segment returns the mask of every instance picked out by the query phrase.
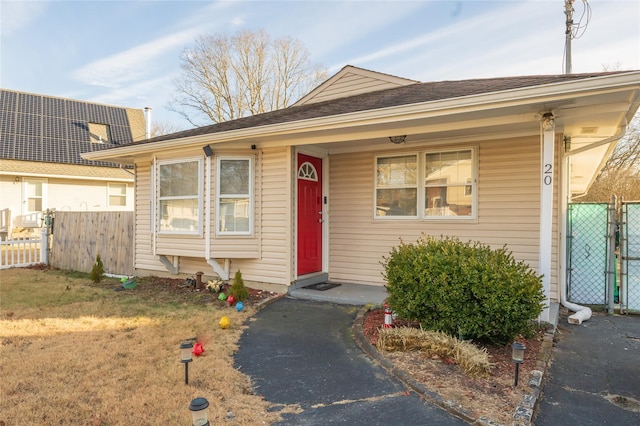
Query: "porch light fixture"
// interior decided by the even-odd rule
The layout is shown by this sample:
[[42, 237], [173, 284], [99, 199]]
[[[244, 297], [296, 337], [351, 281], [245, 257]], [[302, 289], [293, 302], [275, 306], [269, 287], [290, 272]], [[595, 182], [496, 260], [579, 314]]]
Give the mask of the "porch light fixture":
[[192, 416], [192, 426], [207, 426], [210, 424], [208, 420], [208, 409], [209, 403], [206, 398], [199, 397], [192, 400], [189, 406]]
[[389, 137], [389, 139], [392, 143], [396, 144], [400, 144], [405, 142], [406, 138], [406, 135], [401, 135], [397, 136], [393, 136]]
[[542, 117], [542, 126], [543, 130], [547, 131], [552, 130], [555, 124], [555, 119], [553, 113], [549, 112], [546, 112]]
[[202, 148], [206, 157], [209, 157], [213, 155], [213, 151], [210, 145], [206, 145]]
[[192, 360], [192, 354], [193, 344], [188, 341], [184, 341], [180, 346], [180, 362], [184, 363], [185, 367], [185, 384], [188, 384], [188, 365]]
[[515, 365], [515, 373], [514, 386], [518, 386], [518, 381], [519, 365], [524, 362], [524, 352], [526, 348], [524, 344], [518, 342], [514, 342], [511, 346], [512, 350], [512, 361]]

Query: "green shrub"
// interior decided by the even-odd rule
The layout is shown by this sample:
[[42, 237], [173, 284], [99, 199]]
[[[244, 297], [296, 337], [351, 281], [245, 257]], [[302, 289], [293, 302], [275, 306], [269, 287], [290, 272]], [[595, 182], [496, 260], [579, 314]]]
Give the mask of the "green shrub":
[[99, 283], [101, 281], [104, 274], [104, 269], [103, 264], [101, 260], [100, 255], [97, 255], [96, 260], [92, 268], [90, 275], [91, 280], [95, 283]]
[[249, 296], [249, 290], [245, 287], [244, 282], [240, 270], [238, 270], [235, 274], [233, 283], [230, 289], [230, 295], [234, 296], [236, 301], [245, 301]]
[[384, 274], [389, 295], [388, 302], [391, 308], [399, 317], [419, 321], [424, 329], [439, 331], [464, 339], [501, 346], [510, 342], [520, 334], [528, 335], [534, 329], [534, 321], [542, 311], [545, 298], [542, 288], [542, 279], [524, 262], [517, 262], [505, 247], [495, 250], [478, 242], [463, 243], [454, 238], [436, 238], [423, 236], [414, 244], [401, 243], [391, 251], [389, 257], [384, 258]]

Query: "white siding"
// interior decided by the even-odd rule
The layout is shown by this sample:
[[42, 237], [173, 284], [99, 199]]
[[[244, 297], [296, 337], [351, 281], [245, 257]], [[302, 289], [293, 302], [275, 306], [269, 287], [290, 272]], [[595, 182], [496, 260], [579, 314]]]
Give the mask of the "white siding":
[[[382, 260], [399, 241], [414, 242], [423, 234], [434, 236], [455, 236], [464, 241], [479, 241], [498, 249], [506, 244], [516, 259], [526, 261], [532, 268], [537, 268], [539, 232], [539, 195], [540, 191], [539, 176], [539, 138], [488, 141], [476, 144], [479, 148], [478, 187], [478, 208], [477, 221], [456, 220], [446, 221], [406, 220], [373, 220], [375, 153], [356, 153], [331, 156], [330, 171], [330, 195], [331, 199], [329, 275], [331, 280], [359, 283], [384, 285]], [[552, 279], [553, 283], [557, 282], [557, 264], [553, 264], [555, 275]], [[413, 153], [421, 147], [411, 146]], [[553, 249], [557, 253], [557, 237]], [[554, 220], [554, 230], [557, 230], [557, 220]]]
[[50, 209], [60, 211], [132, 211], [134, 207], [134, 187], [132, 182], [116, 182], [120, 184], [124, 183], [127, 185], [126, 194], [127, 204], [123, 206], [108, 206], [108, 187], [109, 181], [103, 180], [85, 179], [49, 177], [21, 177], [18, 172], [15, 176], [9, 175], [0, 176], [0, 209], [10, 208], [13, 227], [20, 227], [22, 223], [23, 191], [24, 184], [23, 179], [43, 181], [43, 201], [42, 210]]

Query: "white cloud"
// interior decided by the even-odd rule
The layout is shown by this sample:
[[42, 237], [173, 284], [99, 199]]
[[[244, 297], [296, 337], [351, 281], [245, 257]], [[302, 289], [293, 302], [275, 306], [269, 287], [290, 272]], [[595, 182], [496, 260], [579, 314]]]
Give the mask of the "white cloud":
[[0, 1], [0, 31], [3, 36], [8, 36], [27, 26], [44, 14], [49, 5], [49, 1]]
[[84, 84], [113, 88], [117, 88], [128, 83], [137, 81], [156, 71], [153, 67], [153, 63], [163, 55], [173, 52], [193, 40], [196, 34], [193, 30], [185, 30], [177, 33], [170, 34], [150, 42], [139, 45], [119, 53], [88, 64], [73, 72], [73, 77]]
[[[561, 8], [555, 7], [549, 2], [513, 2], [494, 10], [436, 30], [426, 32], [423, 36], [389, 45], [349, 59], [347, 63], [422, 81], [536, 74], [561, 74], [564, 70], [564, 15]], [[602, 71], [602, 64], [614, 65], [619, 62], [623, 69], [639, 68], [640, 42], [640, 27], [636, 18], [640, 8], [637, 3], [625, 2], [606, 2], [597, 7], [583, 37], [573, 41], [573, 72], [587, 72]], [[338, 69], [345, 64], [335, 65]]]
[[419, 9], [424, 7], [424, 2], [367, 2], [365, 7], [362, 2], [353, 1], [319, 3], [317, 9], [309, 7], [309, 11], [292, 22], [289, 21], [288, 29], [292, 30], [296, 38], [301, 39], [315, 57], [323, 57], [337, 53], [346, 46], [358, 40], [365, 40], [373, 35], [379, 35], [381, 29], [398, 21], [400, 29], [402, 21], [413, 14]]

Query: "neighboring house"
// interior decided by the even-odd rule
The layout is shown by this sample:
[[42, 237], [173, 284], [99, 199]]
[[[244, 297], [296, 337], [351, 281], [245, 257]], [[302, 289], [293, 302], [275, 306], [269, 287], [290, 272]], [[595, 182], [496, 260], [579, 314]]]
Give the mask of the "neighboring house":
[[454, 236], [508, 249], [542, 274], [548, 303], [558, 301], [565, 277], [564, 244], [566, 208], [572, 194], [586, 191], [640, 104], [640, 71], [498, 78], [421, 83], [347, 66], [291, 107], [84, 155], [87, 159], [136, 165], [135, 269], [137, 274], [194, 273], [200, 270], [227, 279], [238, 269], [252, 285], [292, 286], [326, 281], [384, 286], [382, 260], [399, 241], [412, 242], [422, 235]]
[[133, 210], [134, 203], [133, 194], [134, 173], [132, 168], [113, 163], [83, 160], [81, 153], [127, 144], [145, 138], [145, 126], [144, 111], [15, 91], [0, 89], [0, 234], [28, 233], [41, 226], [43, 212], [47, 210], [92, 211]]

